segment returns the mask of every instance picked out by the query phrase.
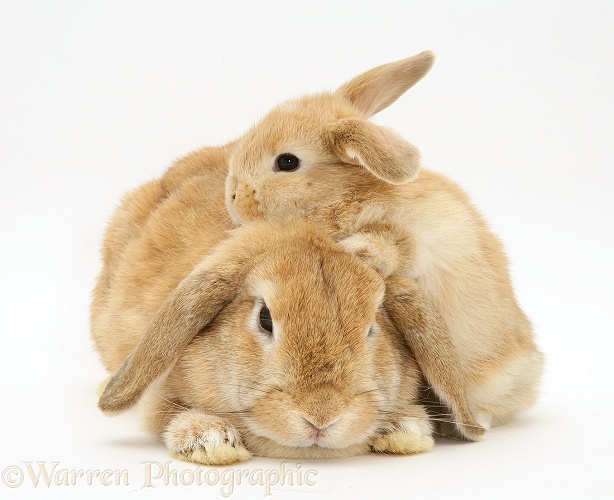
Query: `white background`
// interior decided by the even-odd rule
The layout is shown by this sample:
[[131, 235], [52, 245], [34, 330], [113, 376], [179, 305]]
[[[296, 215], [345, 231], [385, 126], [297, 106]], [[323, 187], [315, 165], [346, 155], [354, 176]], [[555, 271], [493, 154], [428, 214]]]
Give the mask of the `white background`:
[[[506, 244], [519, 301], [534, 322], [538, 341], [548, 360], [540, 403], [508, 425], [491, 431], [482, 443], [467, 444], [441, 440], [430, 453], [411, 457], [364, 456], [346, 460], [302, 463], [303, 469], [317, 468], [317, 485], [274, 487], [273, 498], [612, 498], [614, 494], [612, 415], [613, 284], [614, 136], [614, 4], [610, 1], [471, 1], [455, 2], [399, 1], [223, 2], [201, 1], [2, 1], [0, 16], [0, 381], [0, 450], [0, 498], [95, 498], [99, 496], [214, 498], [220, 495], [220, 486], [176, 486], [144, 488], [144, 462], [168, 461], [166, 449], [140, 430], [135, 414], [108, 419], [96, 409], [95, 387], [105, 376], [88, 336], [88, 305], [99, 262], [98, 252], [105, 224], [122, 193], [163, 172], [176, 158], [200, 146], [222, 144], [240, 135], [275, 103], [304, 93], [332, 89], [366, 69], [431, 48], [438, 54], [436, 65], [427, 77], [374, 121], [393, 127], [421, 149], [427, 167], [450, 176], [464, 186]], [[60, 462], [60, 469], [128, 469], [131, 485], [114, 487], [92, 485], [33, 487], [23, 463], [29, 461]], [[230, 498], [264, 498], [264, 488], [249, 485], [236, 489]], [[277, 469], [281, 462], [256, 458], [234, 468]], [[10, 490], [5, 483], [16, 477], [12, 465], [27, 473], [21, 486]], [[190, 464], [172, 463], [179, 472], [192, 468]]]

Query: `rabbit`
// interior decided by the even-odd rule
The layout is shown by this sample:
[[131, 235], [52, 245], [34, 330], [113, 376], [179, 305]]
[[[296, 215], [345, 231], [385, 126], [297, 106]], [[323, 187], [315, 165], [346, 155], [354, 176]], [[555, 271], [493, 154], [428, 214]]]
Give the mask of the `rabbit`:
[[433, 421], [420, 401], [422, 384], [429, 384], [453, 409], [458, 430], [469, 440], [481, 440], [483, 431], [470, 413], [455, 347], [437, 310], [422, 300], [414, 282], [399, 275], [385, 279], [360, 259], [348, 252], [311, 222], [298, 220], [290, 224], [261, 220], [235, 229], [226, 210], [224, 196], [228, 151], [223, 147], [200, 150], [172, 167], [161, 179], [153, 180], [126, 196], [109, 224], [103, 247], [103, 267], [96, 285], [91, 310], [91, 335], [110, 376], [99, 399], [99, 409], [111, 415], [138, 405], [147, 429], [160, 436], [174, 457], [201, 464], [222, 465], [248, 459], [252, 455], [282, 458], [339, 458], [371, 452], [406, 454], [425, 452], [433, 446]]
[[175, 190], [179, 189], [185, 181], [199, 175], [209, 175], [212, 182], [216, 177], [213, 173], [217, 172], [217, 179], [227, 174], [227, 158], [232, 147], [232, 143], [219, 147], [206, 147], [192, 153], [177, 161], [160, 179], [156, 179], [144, 184], [126, 195], [115, 211], [106, 231], [102, 252], [103, 268], [97, 279], [93, 305], [92, 309], [97, 309], [97, 302], [106, 300], [106, 294], [125, 249], [131, 241], [137, 238], [152, 212]]
[[428, 51], [402, 60], [377, 67], [354, 78], [335, 91], [306, 96], [277, 106], [235, 143], [230, 155], [225, 197], [229, 214], [237, 226], [259, 220], [290, 221], [301, 218], [314, 222], [349, 251], [360, 257], [385, 277], [395, 275], [411, 279], [442, 316], [456, 346], [467, 385], [467, 396], [471, 410], [482, 427], [486, 428], [506, 422], [517, 412], [534, 404], [543, 369], [544, 357], [535, 344], [531, 323], [517, 304], [508, 271], [508, 261], [501, 244], [463, 190], [445, 176], [423, 169], [420, 151], [391, 129], [371, 123], [370, 118], [393, 103], [429, 71], [434, 61], [434, 54]]

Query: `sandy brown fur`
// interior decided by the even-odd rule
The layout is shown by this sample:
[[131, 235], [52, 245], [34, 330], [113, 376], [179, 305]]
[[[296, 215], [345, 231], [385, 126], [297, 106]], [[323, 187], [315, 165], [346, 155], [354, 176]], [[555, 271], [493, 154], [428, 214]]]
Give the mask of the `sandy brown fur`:
[[[105, 239], [103, 267], [92, 304], [92, 337], [111, 376], [98, 404], [107, 413], [121, 412], [138, 402], [146, 427], [163, 438], [170, 451], [179, 458], [206, 464], [225, 464], [246, 459], [252, 454], [284, 458], [334, 458], [369, 452], [410, 453], [424, 452], [433, 445], [431, 422], [419, 399], [423, 377], [411, 353], [413, 343], [432, 323], [415, 324], [400, 336], [388, 317], [383, 277], [342, 248], [314, 225], [301, 220], [290, 225], [269, 221], [234, 230], [225, 208], [223, 196], [227, 151], [201, 150], [169, 171], [161, 180], [152, 182], [127, 196], [112, 220]], [[267, 303], [279, 333], [274, 344], [254, 326], [254, 312], [261, 302]], [[467, 407], [463, 394], [450, 394], [458, 407]], [[466, 424], [477, 429], [472, 438], [479, 439], [479, 429], [469, 414]], [[321, 429], [320, 444], [313, 446], [317, 426]], [[410, 307], [419, 317], [421, 304], [415, 302]], [[462, 376], [453, 366], [448, 372], [452, 378]]]
[[[141, 331], [130, 326], [132, 320], [140, 325], [143, 315], [149, 315], [191, 269], [193, 263], [181, 258], [180, 250], [185, 245], [194, 245], [194, 251], [204, 253], [209, 246], [224, 238], [231, 224], [218, 194], [227, 168], [227, 148], [208, 148], [189, 155], [170, 168], [162, 178], [148, 182], [127, 195], [113, 215], [106, 232], [102, 249], [103, 264], [94, 292], [91, 310], [92, 337], [103, 354], [104, 365], [111, 371], [116, 371], [131, 351]], [[171, 213], [182, 210], [183, 224], [176, 229], [183, 233], [163, 234], [150, 229], [160, 224], [171, 223]], [[210, 227], [205, 229], [208, 238], [204, 244], [194, 230], [205, 221], [211, 221]], [[151, 289], [152, 297], [145, 303], [140, 296], [143, 287]], [[120, 307], [125, 312], [122, 318], [116, 317], [115, 310]], [[105, 329], [98, 328], [104, 323]]]
[[[516, 302], [509, 275], [507, 258], [500, 243], [462, 189], [443, 175], [420, 169], [420, 155], [415, 147], [392, 132], [367, 121], [371, 116], [392, 103], [428, 71], [435, 59], [429, 52], [370, 70], [345, 84], [338, 91], [308, 96], [277, 106], [237, 142], [230, 157], [226, 196], [229, 213], [237, 224], [243, 224], [262, 219], [288, 221], [303, 217], [313, 222], [385, 276], [395, 274], [416, 280], [420, 290], [442, 316], [452, 336], [464, 374], [468, 398], [474, 413], [485, 426], [508, 419], [510, 415], [534, 403], [544, 358], [534, 343], [531, 324]], [[276, 156], [291, 153], [300, 159], [301, 167], [293, 172], [275, 171]], [[398, 326], [403, 331], [405, 322], [399, 316]]]

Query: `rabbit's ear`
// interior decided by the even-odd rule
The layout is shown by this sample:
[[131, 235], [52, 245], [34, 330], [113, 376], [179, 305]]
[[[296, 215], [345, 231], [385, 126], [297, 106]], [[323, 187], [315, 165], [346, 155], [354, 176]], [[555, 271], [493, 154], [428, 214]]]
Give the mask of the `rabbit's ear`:
[[435, 57], [431, 51], [426, 51], [414, 56], [374, 68], [356, 77], [338, 89], [337, 93], [348, 99], [369, 118], [390, 105], [424, 76], [430, 69], [434, 63]]
[[413, 353], [427, 383], [440, 401], [452, 411], [451, 421], [459, 433], [467, 440], [476, 441], [482, 438], [484, 430], [475, 420], [466, 402], [464, 377], [461, 370], [457, 352], [452, 339], [443, 319], [436, 310], [422, 295], [413, 281], [396, 276], [388, 279], [386, 285], [385, 310], [399, 332], [404, 338]]
[[421, 156], [418, 149], [390, 129], [378, 126], [362, 119], [341, 119], [330, 125], [329, 132], [329, 140], [333, 149], [342, 161], [364, 167], [377, 177], [391, 184], [401, 184], [415, 180], [421, 168]]
[[98, 405], [103, 412], [113, 414], [127, 409], [135, 404], [145, 390], [154, 380], [172, 367], [181, 352], [205, 326], [207, 326], [226, 305], [233, 300], [242, 278], [236, 276], [229, 277], [219, 271], [208, 269], [201, 269], [197, 268], [183, 280], [173, 291], [151, 319], [133, 351], [118, 370], [111, 378], [105, 388]]

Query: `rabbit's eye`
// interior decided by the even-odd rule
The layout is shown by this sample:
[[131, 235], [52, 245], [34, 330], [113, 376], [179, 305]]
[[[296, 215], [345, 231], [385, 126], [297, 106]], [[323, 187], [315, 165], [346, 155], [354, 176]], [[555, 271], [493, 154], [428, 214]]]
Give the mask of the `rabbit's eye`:
[[300, 165], [300, 161], [297, 157], [289, 153], [285, 153], [277, 157], [275, 164], [275, 169], [279, 171], [290, 172], [294, 171], [298, 169]]
[[258, 325], [260, 329], [271, 334], [273, 333], [273, 324], [271, 316], [270, 311], [265, 304], [260, 310], [258, 317]]

